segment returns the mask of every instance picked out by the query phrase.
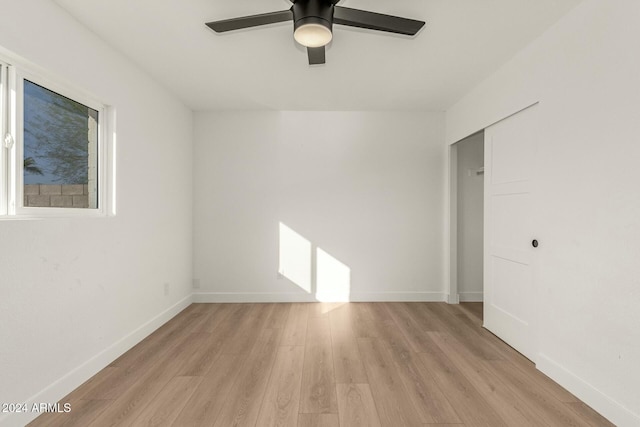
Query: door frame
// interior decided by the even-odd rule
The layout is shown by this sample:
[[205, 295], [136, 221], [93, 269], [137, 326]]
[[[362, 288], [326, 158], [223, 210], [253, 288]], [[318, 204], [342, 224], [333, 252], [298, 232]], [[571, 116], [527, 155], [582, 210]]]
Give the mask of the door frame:
[[529, 108], [540, 104], [540, 101], [534, 101], [514, 111], [496, 119], [462, 138], [450, 144], [447, 144], [447, 158], [445, 170], [445, 187], [444, 244], [444, 259], [445, 299], [448, 304], [459, 304], [460, 300], [458, 290], [458, 279], [457, 275], [458, 261], [458, 250], [457, 239], [458, 235], [457, 218], [458, 211], [457, 200], [458, 186], [457, 179], [458, 143], [485, 130], [487, 128], [499, 122], [517, 114]]
[[458, 246], [457, 242], [458, 236], [458, 204], [457, 200], [458, 192], [458, 143], [485, 131], [481, 129], [447, 146], [447, 174], [446, 178], [447, 188], [445, 204], [446, 213], [445, 218], [445, 275], [448, 286], [445, 293], [446, 301], [450, 304], [460, 304], [460, 295], [458, 289]]
[[446, 184], [447, 188], [445, 200], [445, 240], [445, 282], [447, 286], [445, 293], [446, 302], [450, 304], [459, 304], [458, 281], [457, 275], [458, 261], [458, 250], [457, 239], [458, 235], [457, 218], [457, 199], [458, 187], [457, 180], [458, 158], [457, 154], [458, 148], [457, 144], [461, 140], [447, 146], [447, 161]]

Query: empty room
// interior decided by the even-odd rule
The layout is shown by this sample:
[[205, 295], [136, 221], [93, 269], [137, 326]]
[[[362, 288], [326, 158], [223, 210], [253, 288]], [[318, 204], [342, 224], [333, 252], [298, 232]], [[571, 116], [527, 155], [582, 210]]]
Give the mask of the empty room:
[[640, 426], [640, 1], [634, 0], [136, 0], [1, 0], [0, 23], [0, 427], [80, 426], [424, 427], [431, 426]]

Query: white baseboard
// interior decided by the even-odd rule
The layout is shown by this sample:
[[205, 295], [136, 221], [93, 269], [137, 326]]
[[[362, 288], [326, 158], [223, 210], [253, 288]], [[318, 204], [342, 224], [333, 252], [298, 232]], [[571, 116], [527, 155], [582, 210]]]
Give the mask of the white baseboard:
[[350, 301], [357, 302], [446, 302], [446, 295], [442, 292], [374, 292], [372, 293], [353, 293], [350, 298]]
[[[34, 403], [55, 403], [107, 366], [120, 356], [178, 314], [192, 303], [192, 295], [189, 295], [150, 320], [81, 365], [54, 382], [38, 393], [27, 400], [27, 407], [31, 408]], [[0, 418], [0, 427], [23, 427], [41, 414], [28, 412], [8, 414]]]
[[640, 415], [634, 413], [606, 395], [567, 369], [546, 356], [539, 353], [536, 365], [537, 369], [544, 373], [552, 379], [572, 393], [578, 398], [616, 425], [620, 427], [631, 427], [640, 426]]
[[483, 292], [463, 292], [459, 293], [459, 301], [462, 302], [483, 302], [483, 298], [484, 294]]
[[316, 302], [312, 295], [304, 293], [263, 293], [223, 292], [199, 292], [193, 294], [194, 303], [265, 303], [288, 302]]
[[[201, 292], [193, 294], [195, 303], [251, 303], [274, 302], [318, 302], [313, 295], [304, 293], [236, 293], [214, 292]], [[439, 302], [446, 301], [446, 297], [444, 293], [438, 292], [373, 292], [371, 293], [354, 293], [350, 295], [349, 301], [356, 302], [382, 302], [386, 301], [427, 302]]]

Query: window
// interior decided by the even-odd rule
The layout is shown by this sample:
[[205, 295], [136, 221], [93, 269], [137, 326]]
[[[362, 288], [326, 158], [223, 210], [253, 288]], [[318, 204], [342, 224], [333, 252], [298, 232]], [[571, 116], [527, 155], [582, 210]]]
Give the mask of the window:
[[69, 88], [6, 62], [0, 62], [0, 112], [3, 140], [3, 147], [0, 157], [0, 216], [32, 216], [103, 215], [106, 211], [106, 148], [105, 139], [106, 107], [76, 90]]

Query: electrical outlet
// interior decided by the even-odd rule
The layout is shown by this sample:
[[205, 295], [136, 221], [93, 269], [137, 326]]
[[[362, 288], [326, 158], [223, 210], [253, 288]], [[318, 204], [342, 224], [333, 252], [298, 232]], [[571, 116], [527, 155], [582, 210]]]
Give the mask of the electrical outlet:
[[164, 295], [167, 296], [168, 296], [170, 291], [170, 287], [169, 283], [164, 283]]
[[192, 285], [194, 289], [199, 289], [200, 287], [200, 279], [193, 279], [192, 281]]

